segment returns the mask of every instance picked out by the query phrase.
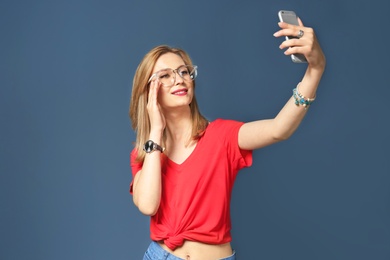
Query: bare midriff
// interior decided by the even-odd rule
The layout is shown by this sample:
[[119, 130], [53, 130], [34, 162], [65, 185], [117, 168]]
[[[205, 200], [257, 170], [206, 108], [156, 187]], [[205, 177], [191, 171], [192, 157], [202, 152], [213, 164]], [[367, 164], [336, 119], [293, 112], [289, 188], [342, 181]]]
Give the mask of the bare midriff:
[[185, 240], [183, 245], [179, 247], [174, 250], [169, 249], [162, 241], [158, 242], [162, 248], [174, 255], [180, 258], [187, 260], [215, 260], [228, 257], [233, 254], [232, 249], [230, 243], [221, 244], [215, 245], [211, 244], [207, 244], [198, 242]]

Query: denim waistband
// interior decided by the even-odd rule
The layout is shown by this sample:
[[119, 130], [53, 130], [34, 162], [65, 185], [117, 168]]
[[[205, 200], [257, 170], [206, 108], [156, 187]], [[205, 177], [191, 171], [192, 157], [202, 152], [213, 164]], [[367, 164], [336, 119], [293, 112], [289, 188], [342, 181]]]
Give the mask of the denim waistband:
[[[143, 260], [184, 260], [184, 259], [177, 257], [163, 249], [157, 242], [153, 241], [152, 241], [144, 255]], [[235, 253], [234, 250], [232, 255], [228, 257], [219, 259], [217, 260], [235, 260]]]

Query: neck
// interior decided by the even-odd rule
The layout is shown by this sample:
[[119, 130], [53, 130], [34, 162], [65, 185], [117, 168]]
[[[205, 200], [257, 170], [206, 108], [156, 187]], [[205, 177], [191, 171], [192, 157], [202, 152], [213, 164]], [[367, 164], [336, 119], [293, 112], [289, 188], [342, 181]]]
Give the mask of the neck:
[[191, 137], [192, 130], [192, 126], [191, 117], [190, 106], [183, 108], [179, 110], [175, 109], [175, 111], [164, 111], [164, 114], [166, 122], [166, 142], [172, 144], [187, 144]]

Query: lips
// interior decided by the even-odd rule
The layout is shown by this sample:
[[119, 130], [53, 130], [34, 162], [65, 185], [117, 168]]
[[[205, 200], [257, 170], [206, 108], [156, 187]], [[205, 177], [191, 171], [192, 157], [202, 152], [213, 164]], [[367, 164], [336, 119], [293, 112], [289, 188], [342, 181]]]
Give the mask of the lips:
[[178, 89], [172, 92], [171, 94], [176, 95], [186, 95], [188, 91], [188, 89], [186, 88], [181, 88], [183, 89]]

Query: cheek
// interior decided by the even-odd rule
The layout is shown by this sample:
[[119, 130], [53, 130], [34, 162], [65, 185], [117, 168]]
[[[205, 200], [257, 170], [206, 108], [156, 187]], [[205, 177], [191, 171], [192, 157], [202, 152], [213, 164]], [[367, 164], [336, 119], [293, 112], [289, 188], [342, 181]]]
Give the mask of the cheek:
[[189, 90], [190, 95], [191, 99], [192, 100], [194, 96], [195, 90], [193, 86], [191, 86], [191, 88]]
[[160, 104], [165, 98], [166, 100], [166, 98], [169, 93], [166, 93], [166, 91], [163, 91], [165, 90], [161, 87], [158, 92], [157, 100]]
[[189, 97], [191, 100], [191, 102], [194, 96], [194, 89], [192, 88], [189, 92]]

